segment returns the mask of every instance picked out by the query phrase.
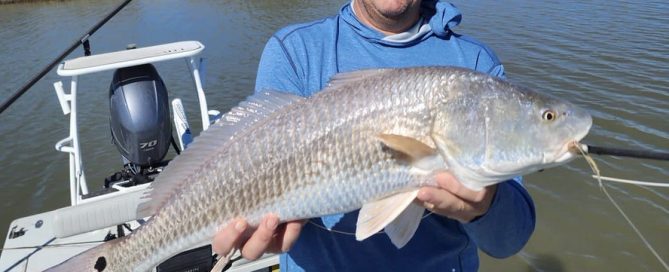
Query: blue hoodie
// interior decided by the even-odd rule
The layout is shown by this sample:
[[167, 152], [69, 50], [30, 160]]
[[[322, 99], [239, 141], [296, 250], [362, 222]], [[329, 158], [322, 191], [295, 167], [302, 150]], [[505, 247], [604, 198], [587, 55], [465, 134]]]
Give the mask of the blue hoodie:
[[[337, 73], [369, 68], [421, 66], [460, 66], [503, 77], [504, 69], [497, 57], [489, 48], [472, 38], [454, 33], [451, 29], [459, 24], [462, 17], [459, 11], [451, 4], [439, 1], [424, 0], [421, 11], [422, 17], [416, 25], [404, 33], [387, 36], [359, 22], [350, 4], [343, 6], [338, 15], [313, 22], [289, 26], [278, 31], [267, 43], [260, 61], [256, 82], [256, 91], [268, 89], [284, 91], [305, 96], [309, 96], [322, 89], [327, 83], [330, 77]], [[431, 215], [424, 218], [412, 240], [403, 249], [397, 249], [384, 234], [377, 234], [359, 243], [354, 237], [357, 212], [312, 219], [306, 224], [292, 249], [281, 257], [281, 271], [476, 271], [479, 265], [477, 247], [492, 257], [502, 258], [515, 254], [525, 245], [534, 229], [535, 213], [532, 200], [519, 181], [511, 180], [498, 184], [497, 192], [487, 213], [467, 224], [436, 215]]]

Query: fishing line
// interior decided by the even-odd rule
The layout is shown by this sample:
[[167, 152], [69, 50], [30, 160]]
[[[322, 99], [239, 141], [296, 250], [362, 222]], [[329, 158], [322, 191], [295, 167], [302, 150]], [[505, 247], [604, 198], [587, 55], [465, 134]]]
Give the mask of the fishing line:
[[597, 180], [600, 188], [611, 202], [625, 219], [632, 228], [640, 238], [646, 246], [654, 255], [667, 271], [669, 271], [669, 267], [667, 264], [660, 256], [646, 239], [641, 232], [622, 209], [618, 204], [608, 192], [606, 188], [602, 182], [602, 176], [600, 175], [600, 171], [592, 157], [585, 152], [579, 144], [575, 144], [576, 148], [580, 151], [595, 174], [594, 176]]
[[98, 243], [102, 243], [106, 242], [103, 240], [99, 240], [101, 241], [92, 241], [76, 242], [66, 243], [56, 244], [52, 244], [37, 246], [14, 247], [8, 248], [0, 248], [0, 251], [9, 250], [14, 250], [33, 249], [42, 248], [57, 247], [72, 246], [90, 244]]
[[[354, 236], [355, 234], [356, 233], [341, 231], [333, 229], [329, 229], [323, 226], [312, 221], [312, 219], [309, 219], [308, 222], [309, 223], [321, 229], [331, 232], [341, 234]], [[422, 220], [433, 214], [433, 212], [430, 212], [426, 214], [420, 219]], [[382, 230], [377, 233], [386, 233]]]
[[593, 178], [598, 179], [614, 182], [643, 186], [656, 187], [664, 187], [669, 188], [669, 183], [654, 182], [640, 181], [634, 180], [624, 179], [609, 177], [604, 176], [592, 175]]
[[[621, 149], [609, 148], [586, 145], [586, 144], [573, 143], [569, 148], [571, 152], [579, 152], [583, 157], [590, 157], [591, 154], [600, 155], [611, 155], [626, 156], [630, 157], [652, 159], [665, 160], [669, 160], [669, 153], [644, 151]], [[593, 178], [600, 180], [637, 185], [641, 186], [656, 187], [662, 187], [669, 188], [669, 183], [663, 182], [652, 182], [609, 177], [598, 175], [592, 175]]]
[[[107, 241], [108, 240], [100, 240], [98, 241], [91, 241], [73, 242], [65, 243], [53, 244], [49, 244], [37, 246], [12, 247], [10, 248], [0, 248], [0, 253], [4, 250], [15, 250], [32, 249], [57, 247], [72, 246], [91, 244], [99, 243], [103, 243]], [[123, 224], [123, 226], [131, 232], [131, 233], [134, 232], [127, 224]], [[140, 224], [142, 224], [141, 221]]]
[[333, 229], [329, 229], [321, 225], [314, 222], [310, 219], [309, 218], [308, 223], [309, 223], [319, 228], [327, 231], [330, 232], [347, 235], [355, 235], [355, 233], [341, 231]]
[[237, 248], [233, 248], [227, 255], [223, 256], [219, 259], [217, 261], [213, 267], [212, 266], [211, 272], [220, 272], [228, 270], [232, 265], [235, 262], [241, 259], [242, 257], [241, 255], [236, 257], [237, 258], [231, 258], [239, 251]]

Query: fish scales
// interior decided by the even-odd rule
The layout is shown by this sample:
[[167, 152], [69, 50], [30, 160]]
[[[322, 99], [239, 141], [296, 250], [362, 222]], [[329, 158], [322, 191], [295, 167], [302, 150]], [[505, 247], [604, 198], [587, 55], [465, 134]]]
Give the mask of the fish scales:
[[[507, 83], [476, 72], [457, 68], [409, 68], [366, 72], [360, 74], [344, 75], [333, 81], [332, 86], [310, 98], [294, 102], [277, 110], [226, 139], [222, 138], [218, 143], [202, 142], [197, 136], [195, 141], [181, 156], [197, 156], [203, 160], [185, 162], [177, 157], [171, 164], [193, 164], [191, 172], [183, 173], [185, 180], [171, 192], [170, 197], [148, 222], [131, 235], [102, 247], [109, 271], [146, 271], [180, 251], [211, 240], [218, 227], [235, 218], [244, 217], [252, 225], [257, 225], [264, 214], [274, 213], [283, 221], [306, 218], [351, 211], [375, 200], [424, 185], [435, 185], [427, 175], [412, 172], [412, 166], [400, 161], [382, 145], [377, 136], [381, 134], [401, 135], [415, 139], [432, 148], [437, 148], [439, 143], [434, 141], [435, 129], [445, 125], [468, 127], [477, 125], [466, 122], [480, 119], [463, 105], [479, 108], [481, 103], [490, 103], [490, 96], [504, 97]], [[434, 118], [450, 115], [451, 120], [437, 126]], [[154, 183], [158, 184], [168, 178], [169, 165]], [[232, 118], [252, 113], [232, 110], [228, 115]], [[205, 133], [215, 133], [221, 124], [216, 124]], [[250, 109], [263, 103], [255, 101], [246, 105]], [[461, 105], [444, 107], [448, 103]], [[473, 159], [465, 159], [465, 163], [472, 163]]]
[[[393, 188], [402, 188], [407, 179], [404, 173], [409, 167], [397, 165], [372, 136], [376, 133], [386, 132], [411, 136], [425, 140], [429, 137], [429, 113], [420, 98], [425, 95], [423, 89], [399, 86], [371, 91], [349, 90], [337, 91], [315, 96], [312, 101], [286, 112], [267, 122], [263, 128], [249, 133], [254, 137], [239, 138], [230, 150], [203, 164], [214, 168], [193, 174], [192, 183], [155, 215], [150, 222], [133, 236], [140, 236], [145, 232], [154, 232], [162, 251], [142, 256], [129, 254], [118, 259], [121, 264], [138, 264], [133, 267], [140, 271], [148, 270], [157, 263], [144, 262], [147, 255], [154, 255], [151, 259], [162, 260], [168, 254], [211, 238], [217, 227], [233, 218], [244, 217], [253, 225], [258, 224], [262, 215], [272, 211], [284, 220], [312, 217], [359, 208], [364, 202], [380, 197], [381, 192], [391, 193]], [[121, 252], [133, 252], [155, 242], [136, 240], [132, 236], [123, 243]], [[359, 88], [370, 90], [383, 84], [384, 78], [364, 82]], [[432, 80], [427, 74], [420, 79], [423, 85], [428, 86]], [[381, 175], [375, 183], [367, 182], [368, 176]], [[260, 166], [239, 168], [250, 158], [254, 161], [248, 165]], [[341, 204], [334, 209], [327, 209], [335, 199]], [[289, 135], [290, 131], [298, 131], [302, 134]], [[218, 166], [212, 164], [216, 160], [222, 161]], [[386, 122], [398, 117], [398, 122]], [[209, 216], [215, 216], [217, 220], [210, 220]], [[404, 82], [415, 80], [408, 77]], [[321, 124], [329, 125], [324, 130]]]

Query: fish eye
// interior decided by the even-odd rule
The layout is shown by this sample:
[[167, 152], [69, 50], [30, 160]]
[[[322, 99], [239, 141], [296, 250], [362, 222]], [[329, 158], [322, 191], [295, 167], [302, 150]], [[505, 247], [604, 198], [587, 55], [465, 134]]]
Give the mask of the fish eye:
[[557, 117], [557, 113], [552, 110], [545, 110], [542, 115], [542, 117], [544, 120], [551, 121], [555, 120]]

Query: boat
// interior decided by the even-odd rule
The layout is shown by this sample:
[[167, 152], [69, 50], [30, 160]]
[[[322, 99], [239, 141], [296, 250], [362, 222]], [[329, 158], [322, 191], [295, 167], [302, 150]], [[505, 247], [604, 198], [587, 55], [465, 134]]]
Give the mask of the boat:
[[[201, 73], [204, 68], [204, 60], [198, 56], [206, 47], [198, 41], [180, 41], [170, 43], [138, 48], [132, 44], [124, 50], [69, 59], [58, 65], [57, 74], [64, 79], [53, 84], [59, 102], [64, 114], [69, 116], [69, 136], [55, 143], [55, 150], [68, 154], [69, 170], [70, 206], [16, 219], [10, 225], [0, 257], [0, 271], [41, 271], [60, 263], [79, 253], [106, 241], [127, 235], [151, 219], [138, 216], [136, 211], [147, 188], [169, 162], [165, 157], [171, 146], [177, 153], [186, 148], [192, 139], [192, 133], [181, 100], [177, 97], [168, 104], [167, 89], [153, 63], [185, 60], [198, 100], [203, 131], [220, 118], [220, 111], [208, 109]], [[82, 160], [80, 145], [77, 106], [78, 81], [80, 77], [105, 71], [114, 71], [109, 93], [110, 105], [110, 128], [113, 140], [124, 162], [120, 170], [106, 178], [102, 190], [93, 190], [86, 177], [85, 165]], [[210, 271], [217, 260], [209, 244], [201, 244], [176, 255], [156, 267], [154, 271], [162, 272], [175, 271]], [[225, 271], [256, 271], [275, 268], [279, 263], [278, 255], [266, 254], [255, 261], [238, 260]], [[63, 81], [69, 79], [69, 93], [65, 90]], [[173, 139], [172, 126], [178, 138]], [[104, 181], [90, 181], [97, 185]], [[170, 107], [173, 117], [170, 121]]]

